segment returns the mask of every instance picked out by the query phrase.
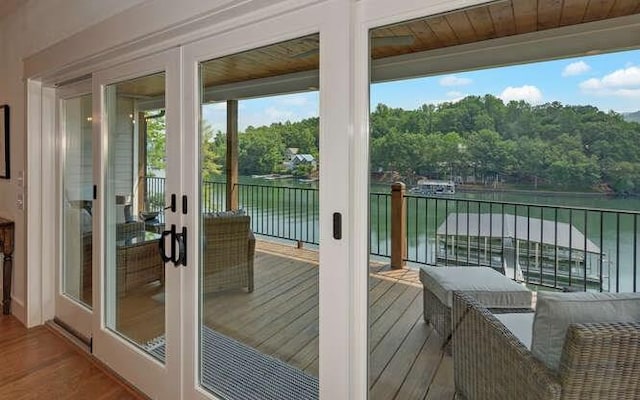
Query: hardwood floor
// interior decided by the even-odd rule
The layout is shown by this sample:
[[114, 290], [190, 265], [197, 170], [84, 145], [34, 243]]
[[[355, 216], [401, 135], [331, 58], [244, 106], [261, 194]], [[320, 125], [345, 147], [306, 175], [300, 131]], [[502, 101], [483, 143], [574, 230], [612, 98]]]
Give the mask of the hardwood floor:
[[79, 350], [45, 326], [41, 326], [28, 330], [14, 317], [2, 315], [0, 319], [0, 399], [23, 400], [37, 399], [68, 400], [130, 400], [144, 399], [134, 393], [98, 366]]

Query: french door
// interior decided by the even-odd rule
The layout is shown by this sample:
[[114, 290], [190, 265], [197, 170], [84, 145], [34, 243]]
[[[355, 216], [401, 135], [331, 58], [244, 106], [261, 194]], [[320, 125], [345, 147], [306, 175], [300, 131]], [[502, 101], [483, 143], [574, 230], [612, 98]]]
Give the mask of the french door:
[[96, 356], [153, 399], [177, 399], [181, 397], [180, 374], [181, 297], [180, 282], [181, 272], [171, 261], [161, 257], [161, 245], [176, 248], [175, 237], [164, 239], [163, 232], [182, 223], [175, 197], [181, 192], [180, 81], [180, 50], [171, 50], [95, 73], [93, 79], [93, 108], [95, 136], [98, 146], [95, 177], [97, 198], [94, 216], [99, 228], [94, 235], [94, 263], [100, 266], [98, 274], [94, 274], [94, 290], [100, 295], [94, 296], [93, 351]]
[[276, 17], [226, 21], [215, 37], [97, 72], [92, 79], [96, 198], [93, 211], [96, 273], [93, 278], [93, 339], [95, 355], [153, 399], [267, 398], [350, 399], [353, 368], [350, 339], [350, 287], [348, 210], [350, 97], [343, 94], [351, 71], [343, 65], [350, 56], [349, 33], [350, 3], [336, 0], [277, 13]]

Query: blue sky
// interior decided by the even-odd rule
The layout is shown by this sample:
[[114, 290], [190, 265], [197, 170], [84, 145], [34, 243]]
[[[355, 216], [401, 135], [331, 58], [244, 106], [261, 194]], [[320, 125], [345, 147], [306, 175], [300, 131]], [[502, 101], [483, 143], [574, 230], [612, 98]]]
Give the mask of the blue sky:
[[[569, 105], [593, 105], [604, 111], [631, 112], [640, 110], [640, 50], [551, 61], [539, 63], [441, 75], [432, 77], [382, 83], [373, 85], [371, 89], [371, 107], [379, 103], [406, 109], [414, 109], [426, 103], [438, 104], [447, 101], [456, 101], [468, 95], [479, 95], [492, 94], [505, 100], [524, 100], [532, 104], [540, 104], [556, 101]], [[239, 127], [242, 132], [248, 125], [267, 125], [274, 122], [294, 121], [318, 115], [318, 92], [304, 93], [240, 101], [239, 106]], [[226, 122], [224, 104], [206, 105], [202, 115], [217, 129], [225, 131]]]

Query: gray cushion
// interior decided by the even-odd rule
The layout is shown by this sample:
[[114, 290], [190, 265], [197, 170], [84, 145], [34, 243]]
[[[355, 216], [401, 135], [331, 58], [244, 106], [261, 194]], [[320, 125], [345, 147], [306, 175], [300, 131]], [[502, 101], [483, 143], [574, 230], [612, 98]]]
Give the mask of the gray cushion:
[[470, 295], [487, 308], [531, 308], [531, 292], [525, 287], [515, 282], [491, 268], [485, 267], [436, 267], [422, 266], [420, 272], [420, 278], [426, 290], [430, 291], [444, 304], [451, 308], [453, 301], [453, 290], [462, 291]]
[[532, 329], [534, 317], [534, 312], [528, 312], [526, 313], [517, 313], [495, 314], [495, 316], [507, 329], [513, 333], [516, 338], [528, 349], [531, 350], [532, 334]]
[[640, 293], [603, 293], [581, 292], [573, 293], [539, 292], [533, 326], [532, 354], [552, 369], [558, 371], [562, 349], [569, 324], [574, 323], [607, 322], [627, 322], [640, 321]]
[[208, 216], [213, 217], [225, 217], [242, 216], [246, 215], [246, 211], [243, 209], [237, 209], [235, 210], [230, 210], [214, 212], [207, 214]]

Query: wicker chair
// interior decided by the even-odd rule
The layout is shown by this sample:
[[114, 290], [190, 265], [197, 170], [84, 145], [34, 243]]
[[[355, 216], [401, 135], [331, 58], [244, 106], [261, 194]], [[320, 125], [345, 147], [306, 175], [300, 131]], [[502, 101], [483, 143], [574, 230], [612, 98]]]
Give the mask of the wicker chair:
[[453, 342], [454, 375], [457, 399], [479, 400], [484, 399], [500, 400], [557, 399], [640, 399], [640, 322], [626, 323], [606, 323], [572, 324], [568, 330], [561, 356], [560, 370], [556, 372], [551, 370], [540, 361], [490, 312], [471, 297], [460, 292], [454, 292], [453, 307], [453, 323], [454, 327]]
[[250, 217], [246, 215], [237, 215], [221, 216], [205, 215], [203, 219], [204, 248], [203, 253], [203, 270], [202, 283], [204, 293], [210, 293], [229, 289], [242, 288], [246, 287], [250, 293], [254, 288], [254, 270], [255, 238], [250, 228]]

